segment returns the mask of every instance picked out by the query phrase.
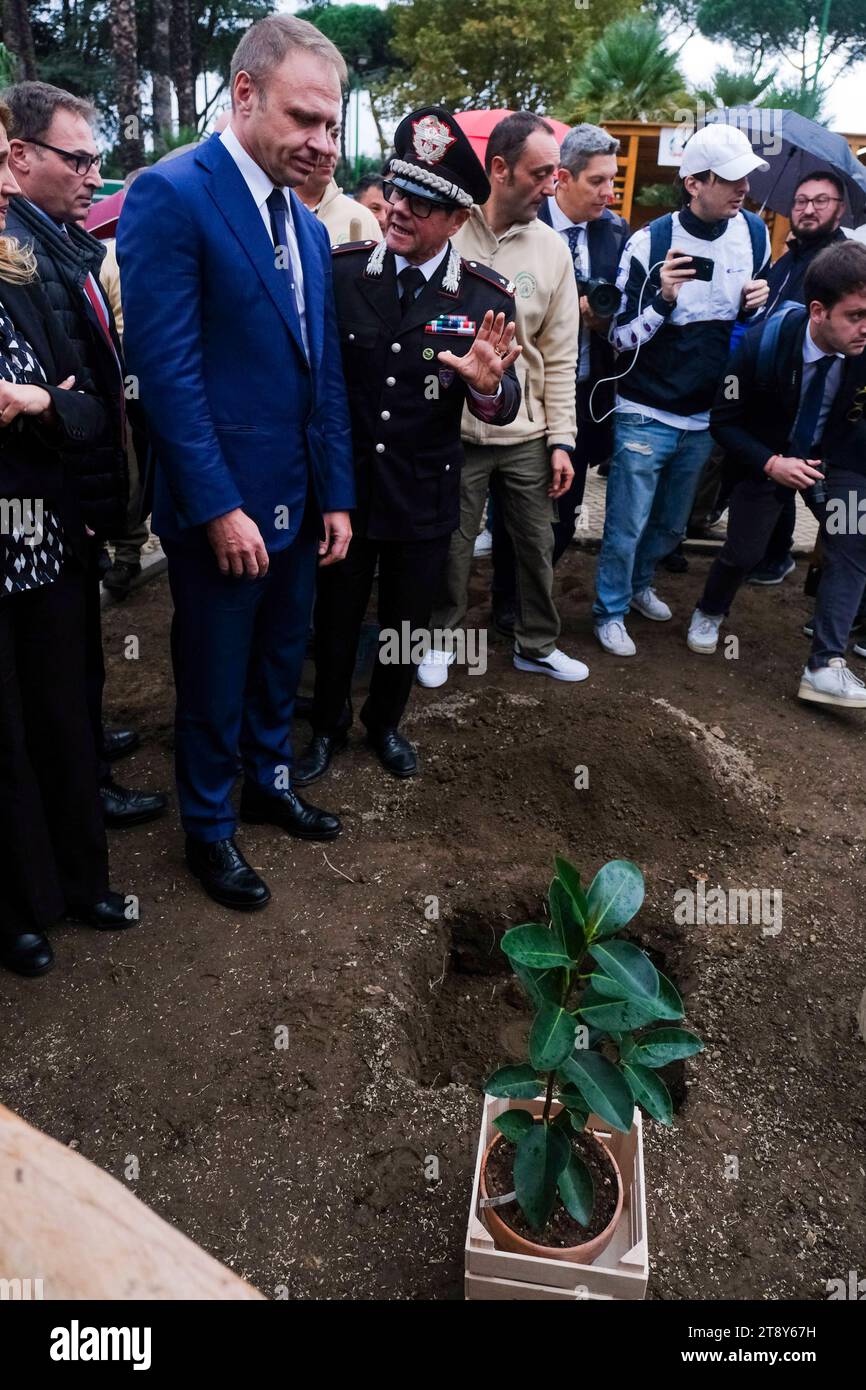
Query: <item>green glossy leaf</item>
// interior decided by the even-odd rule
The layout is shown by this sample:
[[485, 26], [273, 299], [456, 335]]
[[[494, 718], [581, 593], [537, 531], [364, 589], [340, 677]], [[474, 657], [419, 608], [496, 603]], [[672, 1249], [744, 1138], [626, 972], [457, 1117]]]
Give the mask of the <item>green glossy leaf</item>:
[[566, 1166], [571, 1152], [569, 1140], [560, 1129], [537, 1122], [518, 1142], [514, 1162], [514, 1180], [518, 1203], [533, 1230], [541, 1231], [549, 1219], [555, 1204], [558, 1178]]
[[589, 948], [589, 953], [607, 976], [621, 985], [630, 997], [643, 997], [654, 1000], [659, 994], [659, 976], [653, 964], [642, 950], [631, 943], [622, 941], [606, 941], [593, 943]]
[[570, 1112], [563, 1107], [550, 1122], [553, 1126], [570, 1134], [571, 1128], [571, 1119]]
[[527, 1110], [511, 1109], [504, 1112], [494, 1120], [494, 1126], [508, 1139], [516, 1143], [534, 1124], [533, 1116]]
[[510, 960], [534, 969], [544, 970], [564, 966], [571, 966], [576, 964], [565, 951], [555, 933], [547, 925], [531, 923], [511, 928], [502, 936], [501, 947]]
[[581, 1133], [585, 1130], [589, 1117], [589, 1111], [581, 1113], [576, 1110], [570, 1110], [570, 1116], [572, 1127], [576, 1132]]
[[588, 924], [600, 939], [612, 935], [626, 925], [638, 911], [644, 899], [644, 880], [640, 870], [632, 861], [616, 860], [603, 865], [594, 878], [587, 893]]
[[635, 1050], [636, 1045], [634, 1037], [631, 1033], [626, 1033], [622, 1038], [619, 1044], [620, 1063], [624, 1062], [630, 1059]]
[[635, 1062], [651, 1068], [662, 1067], [670, 1062], [686, 1058], [703, 1051], [703, 1043], [692, 1033], [687, 1030], [674, 1028], [659, 1028], [648, 1033], [638, 1040], [633, 1056], [632, 1066]]
[[548, 898], [553, 926], [563, 946], [573, 960], [578, 961], [585, 951], [586, 943], [585, 931], [574, 900], [558, 878], [554, 878], [550, 886]]
[[[655, 1018], [677, 1020], [683, 1017], [684, 1011], [682, 1000], [674, 985], [658, 970], [659, 992], [653, 999]], [[646, 1002], [646, 995], [633, 993], [621, 980], [616, 980], [600, 971], [595, 971], [590, 976], [588, 988], [592, 988], [597, 996], [618, 1000], [630, 998], [639, 999]]]
[[659, 980], [659, 994], [656, 1001], [660, 1017], [675, 1020], [681, 1019], [684, 1015], [684, 1008], [682, 999], [678, 991], [671, 981], [660, 972], [657, 972]]
[[484, 1089], [487, 1094], [498, 1098], [517, 1099], [531, 1099], [538, 1095], [543, 1086], [536, 1076], [533, 1068], [527, 1064], [505, 1066], [492, 1074], [485, 1083]]
[[584, 1128], [589, 1117], [589, 1111], [582, 1095], [574, 1085], [568, 1083], [558, 1089], [555, 1098], [563, 1107], [558, 1116], [560, 1118], [567, 1113], [571, 1118], [575, 1128], [580, 1131]]
[[667, 1087], [654, 1071], [635, 1062], [623, 1065], [623, 1072], [631, 1088], [635, 1101], [642, 1105], [653, 1118], [668, 1126], [673, 1123], [673, 1103]]
[[557, 876], [572, 897], [582, 924], [585, 926], [588, 919], [588, 910], [587, 897], [582, 885], [580, 875], [573, 864], [558, 854], [555, 858], [555, 864]]
[[561, 1002], [565, 986], [565, 973], [563, 969], [535, 970], [511, 960], [512, 970], [520, 982], [531, 1002], [538, 1008], [546, 1001], [556, 1003]]
[[590, 1110], [622, 1132], [628, 1132], [632, 1127], [634, 1106], [631, 1091], [619, 1068], [597, 1052], [576, 1052], [558, 1068], [581, 1092]]
[[592, 1215], [595, 1195], [593, 1178], [587, 1164], [572, 1151], [566, 1168], [560, 1175], [558, 1182], [559, 1195], [571, 1217], [583, 1226], [587, 1226]]
[[570, 1054], [574, 1046], [576, 1027], [575, 1019], [557, 1004], [543, 1003], [533, 1023], [529, 1040], [529, 1055], [532, 1066], [538, 1071], [550, 1071], [558, 1067], [561, 1061]]
[[658, 1020], [659, 1016], [653, 1001], [631, 999], [615, 1000], [611, 999], [585, 1007], [581, 1004], [578, 1019], [589, 1027], [595, 1027], [609, 1033], [638, 1029]]

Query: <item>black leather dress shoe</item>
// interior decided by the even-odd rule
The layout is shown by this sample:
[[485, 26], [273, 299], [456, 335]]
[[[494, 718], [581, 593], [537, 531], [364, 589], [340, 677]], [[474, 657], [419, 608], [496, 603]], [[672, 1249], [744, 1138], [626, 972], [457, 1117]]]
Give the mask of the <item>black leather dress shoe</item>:
[[211, 898], [223, 905], [240, 910], [253, 910], [263, 907], [270, 901], [271, 893], [266, 884], [244, 858], [231, 837], [207, 843], [187, 835], [186, 842], [186, 862], [191, 871]]
[[368, 743], [376, 753], [384, 767], [395, 776], [406, 778], [416, 775], [418, 771], [417, 757], [409, 742], [394, 728], [381, 731], [368, 731]]
[[114, 761], [131, 753], [140, 746], [140, 737], [136, 730], [117, 728], [113, 728], [103, 725], [102, 730], [102, 756], [107, 761]]
[[108, 890], [103, 898], [95, 903], [79, 907], [72, 907], [67, 914], [69, 920], [91, 926], [101, 930], [125, 930], [138, 925], [140, 918], [137, 904], [132, 896], [111, 890]]
[[326, 841], [335, 839], [342, 830], [341, 822], [336, 816], [308, 804], [292, 791], [267, 794], [246, 783], [242, 791], [240, 806], [240, 818], [246, 822], [256, 824], [273, 824], [295, 837], [307, 840]]
[[141, 573], [141, 564], [122, 561], [115, 561], [103, 575], [102, 582], [105, 588], [118, 600], [123, 601], [128, 597], [131, 584]]
[[0, 934], [0, 963], [8, 969], [21, 975], [30, 977], [39, 975], [48, 971], [54, 963], [54, 955], [50, 944], [44, 934], [33, 932], [14, 934]]
[[106, 826], [113, 828], [125, 828], [149, 822], [163, 815], [167, 807], [167, 800], [164, 794], [147, 792], [124, 788], [109, 778], [102, 781], [99, 788]]
[[345, 749], [348, 741], [346, 733], [332, 735], [314, 734], [310, 742], [293, 770], [292, 779], [295, 785], [305, 786], [319, 779], [327, 770], [335, 753]]

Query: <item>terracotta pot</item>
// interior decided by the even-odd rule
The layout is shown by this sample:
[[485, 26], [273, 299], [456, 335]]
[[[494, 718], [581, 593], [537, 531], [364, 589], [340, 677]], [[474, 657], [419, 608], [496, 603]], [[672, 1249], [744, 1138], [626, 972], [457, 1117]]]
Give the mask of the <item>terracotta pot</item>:
[[[614, 1171], [617, 1185], [617, 1201], [612, 1220], [597, 1236], [579, 1245], [561, 1248], [538, 1244], [521, 1236], [500, 1217], [496, 1207], [481, 1207], [481, 1216], [494, 1240], [496, 1247], [509, 1252], [586, 1265], [592, 1264], [608, 1246], [613, 1237], [623, 1209], [623, 1187], [620, 1169], [607, 1144], [591, 1131], [585, 1131], [603, 1150]], [[484, 1153], [480, 1175], [480, 1194], [487, 1198], [486, 1169], [491, 1152], [503, 1136], [498, 1132]]]

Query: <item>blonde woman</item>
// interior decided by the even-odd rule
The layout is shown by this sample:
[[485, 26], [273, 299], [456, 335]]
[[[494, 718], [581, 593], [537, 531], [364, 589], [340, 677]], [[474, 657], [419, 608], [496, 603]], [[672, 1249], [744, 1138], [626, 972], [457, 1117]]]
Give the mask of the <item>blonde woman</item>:
[[65, 916], [97, 926], [125, 922], [122, 897], [109, 891], [107, 849], [98, 790], [96, 760], [85, 695], [83, 557], [85, 536], [73, 480], [67, 478], [60, 451], [88, 447], [105, 427], [104, 407], [76, 366], [68, 344], [37, 278], [32, 254], [3, 235], [10, 198], [21, 192], [9, 170], [8, 109], [0, 103], [0, 963], [22, 975], [39, 975], [51, 967], [54, 955], [44, 931]]

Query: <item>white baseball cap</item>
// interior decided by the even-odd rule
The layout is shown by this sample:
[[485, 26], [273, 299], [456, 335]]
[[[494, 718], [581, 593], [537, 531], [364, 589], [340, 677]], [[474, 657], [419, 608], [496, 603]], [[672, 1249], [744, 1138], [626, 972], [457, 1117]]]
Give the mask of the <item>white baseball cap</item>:
[[723, 124], [711, 124], [703, 127], [690, 138], [684, 148], [678, 172], [680, 178], [710, 170], [720, 178], [733, 182], [756, 170], [767, 171], [769, 167], [768, 163], [757, 156], [745, 134], [735, 127]]

